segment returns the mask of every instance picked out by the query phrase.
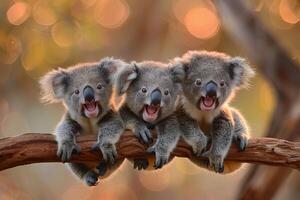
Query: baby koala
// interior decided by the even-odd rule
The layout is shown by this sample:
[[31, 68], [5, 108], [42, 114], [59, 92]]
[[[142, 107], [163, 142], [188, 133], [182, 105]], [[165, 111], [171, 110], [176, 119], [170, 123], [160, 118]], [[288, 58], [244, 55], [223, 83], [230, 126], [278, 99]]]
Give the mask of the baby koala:
[[[250, 78], [254, 76], [254, 72], [244, 59], [239, 57], [231, 57], [222, 53], [202, 51], [189, 51], [181, 58], [177, 58], [173, 61], [175, 65], [174, 70], [180, 73], [184, 72], [184, 77], [182, 83], [183, 96], [181, 101], [184, 112], [180, 113], [180, 124], [184, 140], [193, 147], [194, 152], [198, 155], [207, 156], [211, 167], [218, 173], [227, 172], [231, 172], [239, 168], [241, 164], [234, 162], [225, 162], [225, 172], [223, 163], [233, 140], [237, 143], [240, 150], [244, 150], [247, 146], [249, 134], [247, 124], [242, 115], [235, 109], [229, 106], [228, 104], [238, 89], [247, 86]], [[211, 143], [210, 149], [202, 155], [207, 139], [205, 135], [209, 136]], [[203, 167], [204, 163], [200, 162], [195, 159], [194, 162]]]
[[[118, 76], [116, 82], [117, 93], [121, 95], [125, 93], [125, 98], [119, 110], [120, 114], [127, 129], [131, 130], [137, 137], [146, 143], [152, 143], [152, 138], [151, 133], [148, 128], [155, 127], [158, 134], [156, 143], [148, 149], [148, 152], [155, 153], [156, 158], [154, 168], [160, 168], [168, 162], [170, 154], [176, 146], [180, 135], [180, 129], [174, 112], [175, 112], [180, 92], [180, 88], [179, 79], [172, 73], [172, 69], [167, 65], [159, 62], [149, 61], [145, 61], [140, 63], [133, 63], [124, 68]], [[148, 166], [148, 159], [137, 159], [134, 164], [137, 169], [146, 169]]]
[[[112, 165], [116, 162], [117, 154], [115, 145], [124, 129], [121, 118], [112, 105], [111, 101], [114, 74], [125, 64], [121, 61], [110, 58], [104, 58], [100, 62], [92, 63], [87, 63], [81, 64], [65, 69], [52, 70], [40, 79], [40, 83], [43, 95], [42, 98], [45, 102], [62, 102], [66, 109], [63, 117], [55, 129], [56, 139], [58, 143], [58, 149], [57, 154], [63, 162], [67, 162], [71, 157], [72, 153], [80, 153], [80, 147], [76, 142], [76, 135], [97, 134], [97, 142], [93, 148], [98, 148], [101, 150], [104, 160], [108, 162]], [[96, 185], [99, 176], [107, 176], [123, 162], [119, 159], [112, 169], [107, 169], [106, 164], [101, 163], [100, 168], [97, 170], [98, 162], [92, 163], [68, 163], [67, 165], [74, 174], [85, 182], [88, 186], [92, 186]]]

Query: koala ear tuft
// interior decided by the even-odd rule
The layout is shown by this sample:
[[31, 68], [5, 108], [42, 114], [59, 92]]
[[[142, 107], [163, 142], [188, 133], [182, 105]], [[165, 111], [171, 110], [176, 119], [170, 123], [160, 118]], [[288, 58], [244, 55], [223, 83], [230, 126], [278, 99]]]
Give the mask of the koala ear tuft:
[[63, 98], [67, 90], [67, 88], [70, 82], [71, 78], [69, 74], [66, 70], [60, 68], [57, 70], [53, 70], [49, 72], [40, 79], [40, 85], [42, 92], [42, 98], [41, 98], [43, 102], [50, 102], [48, 103], [56, 102]]
[[115, 81], [116, 76], [117, 72], [121, 70], [121, 69], [125, 67], [126, 63], [123, 61], [119, 59], [109, 58], [103, 58], [100, 62], [100, 72], [103, 73], [105, 79], [107, 83], [110, 83]]
[[251, 78], [255, 75], [255, 71], [249, 66], [247, 62], [244, 58], [238, 57], [233, 57], [235, 58], [230, 58], [228, 64], [230, 78], [231, 78], [236, 86], [241, 87], [247, 87], [249, 83], [250, 78]]
[[172, 77], [172, 79], [175, 83], [179, 83], [183, 81], [185, 79], [186, 73], [184, 66], [185, 65], [180, 62], [176, 62], [176, 60], [173, 64], [172, 62], [170, 68], [170, 73]]
[[116, 78], [116, 88], [117, 94], [121, 95], [125, 93], [128, 89], [130, 85], [138, 76], [138, 68], [136, 64], [136, 63], [132, 62], [134, 63], [129, 64], [123, 69], [122, 69], [120, 73], [119, 72]]

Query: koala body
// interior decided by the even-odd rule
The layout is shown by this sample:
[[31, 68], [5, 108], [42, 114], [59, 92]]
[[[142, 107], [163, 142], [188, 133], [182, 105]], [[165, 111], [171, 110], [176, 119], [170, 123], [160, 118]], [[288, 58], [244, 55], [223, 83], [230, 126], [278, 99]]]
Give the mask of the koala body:
[[[64, 69], [52, 70], [43, 77], [40, 82], [43, 96], [42, 99], [47, 102], [62, 102], [67, 110], [62, 119], [55, 129], [56, 139], [58, 143], [58, 148], [57, 155], [61, 158], [63, 162], [67, 162], [71, 157], [72, 153], [80, 153], [80, 147], [76, 142], [76, 135], [97, 134], [97, 142], [93, 147], [94, 149], [99, 148], [105, 161], [90, 163], [66, 163], [74, 174], [85, 182], [88, 186], [96, 185], [99, 176], [104, 177], [108, 176], [111, 172], [121, 164], [122, 160], [116, 161], [117, 155], [115, 144], [118, 140], [124, 129], [122, 121], [119, 115], [115, 110], [111, 103], [111, 99], [113, 87], [114, 75], [124, 64], [123, 61], [106, 58], [96, 63], [86, 63]], [[110, 162], [111, 166], [106, 165]]]
[[[146, 143], [151, 143], [152, 137], [149, 128], [154, 127], [158, 134], [156, 143], [147, 150], [156, 154], [154, 168], [160, 168], [169, 161], [170, 154], [177, 144], [180, 135], [180, 131], [177, 119], [175, 115], [176, 106], [179, 98], [180, 90], [180, 85], [176, 77], [172, 73], [171, 68], [167, 65], [162, 63], [151, 61], [146, 61], [139, 63], [132, 63], [119, 74], [116, 81], [117, 92], [121, 95], [125, 93], [125, 99], [119, 110], [121, 116], [127, 129], [131, 130], [136, 136]], [[144, 169], [148, 167], [148, 160], [142, 159], [135, 160], [134, 166], [139, 169]]]
[[[182, 135], [186, 142], [192, 146], [194, 151], [198, 155], [208, 156], [210, 165], [215, 171], [220, 173], [225, 172], [231, 172], [239, 168], [241, 164], [234, 162], [225, 162], [225, 167], [223, 163], [231, 145], [232, 140], [237, 142], [240, 150], [244, 150], [248, 141], [249, 133], [247, 124], [242, 115], [235, 109], [227, 105], [237, 90], [242, 87], [247, 86], [249, 78], [253, 76], [254, 72], [244, 59], [237, 57], [233, 58], [225, 54], [215, 52], [197, 51], [190, 51], [181, 58], [174, 59], [174, 70], [184, 74], [182, 84], [183, 95], [181, 100], [182, 108], [179, 113], [179, 118], [185, 120], [180, 120], [180, 124], [182, 131]], [[204, 145], [207, 141], [207, 135], [211, 142], [210, 149], [202, 155]], [[192, 161], [201, 166], [206, 167], [204, 162], [194, 160]]]

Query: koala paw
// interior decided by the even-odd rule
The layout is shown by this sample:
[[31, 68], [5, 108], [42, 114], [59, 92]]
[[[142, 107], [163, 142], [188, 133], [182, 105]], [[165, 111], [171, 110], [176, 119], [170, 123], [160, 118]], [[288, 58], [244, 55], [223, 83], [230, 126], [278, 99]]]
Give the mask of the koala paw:
[[100, 149], [102, 153], [103, 157], [104, 160], [111, 165], [113, 165], [115, 162], [117, 158], [117, 153], [115, 145], [110, 143], [100, 143], [98, 142], [92, 146], [92, 150], [95, 150]]
[[244, 134], [236, 134], [238, 135], [234, 135], [233, 138], [236, 144], [237, 144], [240, 151], [244, 151], [246, 148], [248, 144], [248, 136]]
[[72, 141], [62, 141], [62, 142], [58, 144], [57, 156], [61, 158], [62, 162], [66, 162], [66, 161], [70, 160], [72, 153], [80, 153], [81, 149], [79, 145], [76, 144]]
[[105, 160], [101, 160], [96, 168], [98, 169], [98, 172], [99, 176], [104, 176], [107, 170], [107, 164]]
[[134, 159], [134, 169], [142, 170], [145, 169], [143, 170], [147, 169], [149, 164], [147, 159], [143, 158], [138, 158], [140, 159]]
[[85, 174], [83, 178], [85, 183], [87, 184], [85, 185], [92, 186], [96, 186], [98, 183], [98, 176], [95, 172], [91, 170], [92, 171], [89, 171]]
[[134, 129], [134, 133], [139, 139], [139, 140], [143, 141], [145, 144], [149, 144], [152, 143], [153, 139], [152, 141], [152, 135], [150, 131], [147, 127], [148, 126], [143, 125], [139, 125]]
[[146, 152], [155, 154], [155, 163], [153, 167], [156, 169], [160, 169], [161, 168], [166, 164], [168, 163], [170, 154], [171, 153], [161, 152], [155, 145], [151, 147], [146, 150], [148, 151]]
[[209, 167], [215, 169], [213, 170], [217, 173], [223, 173], [224, 171], [224, 157], [221, 155], [216, 155], [212, 153], [210, 152], [212, 151], [208, 151], [202, 154], [203, 157], [207, 157], [209, 160]]
[[200, 157], [203, 154], [205, 150], [207, 145], [207, 140], [205, 139], [206, 140], [202, 139], [201, 139], [197, 141], [196, 141], [191, 144], [192, 150], [193, 148], [193, 152], [196, 156]]

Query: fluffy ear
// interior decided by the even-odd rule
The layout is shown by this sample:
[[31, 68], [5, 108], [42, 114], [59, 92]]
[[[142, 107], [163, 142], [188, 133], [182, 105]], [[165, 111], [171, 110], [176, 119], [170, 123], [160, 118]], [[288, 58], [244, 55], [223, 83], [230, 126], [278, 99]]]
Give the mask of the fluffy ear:
[[107, 82], [107, 83], [111, 83], [115, 81], [117, 73], [122, 70], [122, 69], [126, 67], [126, 63], [123, 61], [119, 59], [109, 58], [103, 58], [100, 62], [100, 72], [103, 73], [104, 77]]
[[179, 83], [183, 81], [185, 79], [186, 73], [185, 69], [184, 64], [175, 60], [174, 60], [173, 64], [172, 62], [170, 68], [170, 73], [172, 78], [175, 83]]
[[240, 57], [235, 57], [229, 59], [228, 65], [230, 77], [233, 81], [236, 86], [241, 87], [248, 86], [249, 81], [255, 74], [254, 70], [250, 67], [245, 59]]
[[116, 78], [116, 88], [117, 94], [121, 95], [125, 93], [129, 87], [132, 82], [132, 81], [136, 79], [138, 75], [138, 69], [136, 65], [136, 63], [133, 63], [129, 65], [123, 69], [118, 74]]
[[57, 70], [53, 70], [48, 73], [40, 79], [40, 85], [42, 92], [42, 101], [53, 103], [51, 102], [56, 102], [63, 98], [71, 79], [70, 76], [66, 70], [60, 68]]

